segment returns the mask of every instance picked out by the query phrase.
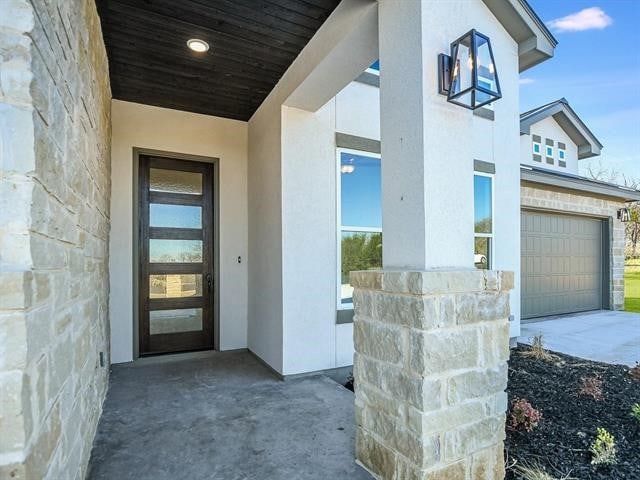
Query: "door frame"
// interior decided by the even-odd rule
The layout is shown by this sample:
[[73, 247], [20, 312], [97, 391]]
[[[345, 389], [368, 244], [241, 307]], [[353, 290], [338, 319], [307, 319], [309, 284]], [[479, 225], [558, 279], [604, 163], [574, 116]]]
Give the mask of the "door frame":
[[[589, 218], [601, 222], [601, 266], [602, 270], [601, 301], [601, 308], [604, 310], [611, 310], [613, 303], [612, 265], [613, 263], [611, 247], [613, 240], [613, 217], [600, 215], [596, 215], [588, 213], [529, 206], [521, 204], [520, 215], [526, 212], [534, 212], [570, 216], [575, 216]], [[523, 318], [521, 317], [521, 323], [534, 323], [541, 317]], [[522, 283], [520, 279], [520, 296], [522, 300]], [[520, 252], [520, 261], [523, 255]], [[520, 271], [523, 271], [521, 266]]]
[[219, 350], [220, 344], [219, 311], [220, 313], [219, 294], [219, 265], [220, 261], [219, 236], [219, 158], [202, 156], [147, 148], [133, 147], [132, 152], [133, 183], [132, 188], [132, 261], [132, 284], [133, 290], [132, 295], [133, 299], [132, 306], [133, 356], [134, 360], [140, 358], [139, 345], [139, 327], [140, 323], [139, 306], [139, 275], [140, 271], [139, 244], [139, 175], [140, 155], [147, 155], [164, 157], [172, 159], [212, 164], [213, 170], [213, 187], [212, 197], [214, 205], [213, 212], [213, 253], [212, 251], [214, 289], [213, 322], [214, 350]]

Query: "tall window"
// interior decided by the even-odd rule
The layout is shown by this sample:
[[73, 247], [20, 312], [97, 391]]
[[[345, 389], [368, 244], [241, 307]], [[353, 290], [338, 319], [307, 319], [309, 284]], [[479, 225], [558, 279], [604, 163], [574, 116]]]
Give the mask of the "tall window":
[[353, 288], [349, 283], [349, 271], [382, 269], [382, 226], [381, 203], [381, 161], [379, 155], [354, 150], [338, 149], [337, 155], [338, 159], [339, 190], [338, 197], [338, 236], [339, 246], [338, 250], [339, 278], [339, 306], [343, 308], [351, 308]]
[[492, 268], [492, 255], [494, 230], [493, 221], [493, 176], [489, 174], [479, 173], [474, 174], [474, 206], [475, 236], [474, 241], [475, 245], [474, 256], [474, 261], [477, 268], [484, 269], [488, 269]]

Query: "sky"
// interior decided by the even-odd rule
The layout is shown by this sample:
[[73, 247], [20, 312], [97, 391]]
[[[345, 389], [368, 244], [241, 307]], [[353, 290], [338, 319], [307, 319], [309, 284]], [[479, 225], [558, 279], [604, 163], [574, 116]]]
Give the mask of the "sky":
[[600, 157], [580, 161], [580, 173], [585, 175], [587, 166], [593, 161], [593, 168], [603, 167], [620, 174], [619, 183], [623, 174], [629, 177], [640, 179], [640, 0], [527, 0], [538, 15], [548, 26], [558, 41], [554, 57], [522, 73], [520, 77], [520, 98], [521, 112], [564, 97], [604, 146]]

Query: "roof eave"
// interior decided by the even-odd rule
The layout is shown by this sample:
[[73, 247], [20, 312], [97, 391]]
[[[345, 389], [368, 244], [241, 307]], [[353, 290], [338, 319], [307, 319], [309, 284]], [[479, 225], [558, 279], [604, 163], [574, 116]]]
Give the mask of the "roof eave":
[[501, 23], [507, 31], [518, 43], [519, 61], [519, 71], [522, 72], [548, 59], [553, 57], [557, 41], [544, 24], [525, 0], [482, 0], [493, 14]]
[[569, 176], [545, 170], [538, 169], [525, 165], [521, 165], [521, 181], [585, 193], [592, 195], [616, 198], [622, 201], [629, 202], [640, 201], [640, 191], [634, 190], [629, 188], [603, 182], [593, 181], [586, 178]]

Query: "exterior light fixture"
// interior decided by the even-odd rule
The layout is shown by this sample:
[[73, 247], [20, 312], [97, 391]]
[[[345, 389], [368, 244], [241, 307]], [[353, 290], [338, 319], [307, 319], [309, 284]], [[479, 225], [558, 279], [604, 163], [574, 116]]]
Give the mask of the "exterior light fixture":
[[625, 207], [626, 208], [622, 208], [617, 211], [617, 217], [621, 222], [625, 223], [630, 221], [630, 211], [629, 209]]
[[442, 54], [438, 56], [439, 70], [439, 93], [447, 96], [449, 102], [474, 110], [501, 98], [501, 92], [493, 54], [489, 38], [473, 29], [452, 43], [450, 55]]
[[189, 39], [187, 42], [187, 46], [193, 51], [199, 53], [203, 53], [208, 51], [209, 49], [209, 44], [203, 40], [199, 39]]

